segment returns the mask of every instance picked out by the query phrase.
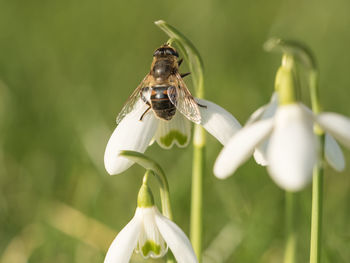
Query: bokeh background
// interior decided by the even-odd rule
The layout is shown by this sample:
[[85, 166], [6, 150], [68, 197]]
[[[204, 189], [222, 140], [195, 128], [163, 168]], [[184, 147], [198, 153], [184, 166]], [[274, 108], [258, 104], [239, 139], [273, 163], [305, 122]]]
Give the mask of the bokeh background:
[[[103, 262], [105, 252], [115, 235], [133, 216], [136, 205], [136, 197], [144, 171], [135, 165], [119, 176], [108, 176], [103, 166], [104, 148], [115, 125], [115, 118], [127, 98], [149, 70], [153, 51], [168, 39], [152, 22], [163, 18], [184, 33], [200, 51], [205, 64], [205, 78], [206, 98], [221, 105], [233, 114], [243, 123], [254, 110], [268, 101], [272, 92], [275, 73], [280, 63], [280, 55], [264, 53], [262, 46], [267, 38], [276, 36], [303, 41], [313, 50], [319, 62], [321, 98], [325, 109], [350, 116], [349, 95], [350, 43], [350, 2], [346, 0], [289, 0], [223, 1], [205, 0], [197, 1], [75, 0], [28, 1], [0, 0], [0, 259], [0, 263], [83, 262]], [[218, 248], [225, 262], [282, 262], [284, 243], [284, 193], [272, 182], [265, 169], [251, 160], [241, 167], [233, 177], [223, 181], [216, 179], [212, 173], [213, 163], [222, 146], [212, 137], [207, 135], [207, 172], [204, 184], [204, 248]], [[350, 262], [350, 168], [337, 174], [327, 166], [325, 182], [323, 262]], [[189, 221], [192, 147], [167, 151], [154, 144], [145, 152], [165, 169], [169, 180], [175, 222], [189, 233]], [[297, 194], [298, 262], [308, 262], [311, 197], [311, 186]], [[232, 233], [231, 246], [221, 242], [211, 243], [219, 234]], [[349, 167], [350, 155], [345, 149], [344, 153]], [[132, 262], [145, 262], [136, 255]], [[192, 90], [190, 77], [186, 77], [188, 85]], [[154, 194], [159, 193], [154, 182]], [[305, 104], [308, 91], [304, 92]]]

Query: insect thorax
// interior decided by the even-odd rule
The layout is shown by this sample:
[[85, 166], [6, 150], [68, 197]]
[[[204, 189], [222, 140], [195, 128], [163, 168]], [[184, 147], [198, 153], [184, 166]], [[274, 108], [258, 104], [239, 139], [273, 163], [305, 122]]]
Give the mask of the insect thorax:
[[168, 79], [170, 75], [175, 73], [176, 71], [176, 66], [175, 66], [173, 61], [170, 59], [164, 58], [166, 59], [155, 60], [155, 61], [151, 70], [151, 73], [154, 78], [158, 80], [164, 80], [164, 81]]

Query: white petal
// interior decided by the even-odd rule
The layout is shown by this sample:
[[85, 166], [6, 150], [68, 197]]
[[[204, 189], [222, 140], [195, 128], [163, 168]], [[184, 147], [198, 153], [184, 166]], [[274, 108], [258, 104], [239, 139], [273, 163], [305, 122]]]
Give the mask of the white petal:
[[270, 138], [267, 155], [269, 164], [268, 169], [271, 176], [281, 188], [291, 191], [296, 191], [302, 189], [306, 184], [310, 182], [312, 178], [312, 170], [317, 158], [317, 142], [313, 130], [313, 124], [312, 115], [301, 107], [299, 104], [292, 104], [284, 106], [280, 106], [276, 113], [274, 130]]
[[251, 124], [252, 123], [258, 120], [267, 119], [273, 116], [274, 116], [278, 106], [278, 96], [277, 92], [274, 92], [269, 103], [257, 109], [249, 118], [245, 125]]
[[[269, 103], [268, 104], [261, 107], [252, 114], [246, 124], [247, 125], [259, 120], [267, 119], [272, 117], [275, 115], [278, 105], [278, 96], [277, 92], [274, 92]], [[265, 140], [257, 146], [254, 152], [254, 158], [257, 163], [263, 166], [267, 166], [268, 165], [267, 156], [267, 148], [269, 140]]]
[[173, 254], [175, 258], [178, 263], [198, 263], [196, 256], [194, 252], [191, 244], [189, 240], [183, 231], [174, 223], [167, 218], [162, 215], [158, 212], [156, 215], [156, 222], [160, 232], [167, 243]]
[[327, 161], [335, 170], [340, 172], [344, 170], [345, 168], [345, 162], [344, 157], [342, 151], [340, 147], [333, 137], [327, 133], [325, 135], [325, 156]]
[[277, 110], [278, 106], [278, 96], [277, 92], [274, 92], [268, 105], [262, 116], [262, 119], [266, 119], [274, 116]]
[[199, 107], [201, 115], [201, 125], [222, 144], [225, 145], [229, 140], [241, 127], [240, 123], [228, 112], [224, 109], [216, 104], [206, 100], [195, 98], [199, 104], [207, 106], [206, 108], [202, 107]]
[[114, 240], [109, 248], [105, 258], [104, 263], [128, 263], [135, 247], [137, 243], [140, 232], [141, 226], [141, 221], [138, 215], [137, 216], [137, 209], [135, 215], [131, 221], [122, 229]]
[[261, 119], [262, 116], [269, 104], [266, 104], [262, 106], [256, 110], [251, 114], [249, 118], [246, 122], [245, 125], [248, 125], [257, 121]]
[[267, 156], [267, 149], [269, 141], [269, 139], [265, 139], [267, 140], [263, 140], [256, 148], [253, 155], [255, 160], [259, 165], [266, 166], [268, 165]]
[[186, 147], [190, 141], [191, 133], [191, 122], [183, 115], [178, 111], [176, 113], [170, 121], [160, 120], [159, 123], [155, 138], [157, 142], [162, 148], [169, 149], [175, 144], [179, 147]]
[[233, 136], [221, 152], [218, 157], [215, 163], [214, 168], [214, 174], [219, 178], [226, 178], [231, 174], [244, 162], [252, 155], [256, 146], [269, 135], [273, 127], [273, 119], [259, 121], [244, 127]]
[[316, 115], [316, 120], [322, 128], [347, 147], [350, 148], [350, 118], [344, 116], [336, 113], [322, 113], [317, 116]]
[[104, 160], [106, 170], [111, 175], [121, 173], [130, 167], [133, 163], [133, 162], [125, 158], [119, 156], [119, 152], [122, 150], [134, 150], [143, 153], [146, 149], [155, 133], [158, 124], [158, 120], [155, 117], [152, 111], [150, 111], [144, 116], [142, 121], [139, 119], [148, 107], [144, 102], [140, 101], [135, 107], [133, 111], [126, 115], [116, 128], [110, 138], [105, 151]]

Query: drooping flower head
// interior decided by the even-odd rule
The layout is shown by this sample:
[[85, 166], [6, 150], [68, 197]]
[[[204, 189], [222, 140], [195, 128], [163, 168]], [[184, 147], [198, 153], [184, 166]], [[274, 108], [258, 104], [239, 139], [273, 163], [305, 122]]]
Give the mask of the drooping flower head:
[[327, 160], [337, 170], [344, 170], [344, 159], [340, 148], [330, 134], [349, 147], [350, 143], [350, 120], [338, 114], [322, 113], [316, 115], [304, 105], [296, 101], [294, 91], [295, 81], [293, 74], [293, 58], [284, 56], [284, 62], [278, 72], [276, 79], [278, 86], [278, 93], [272, 98], [271, 103], [255, 112], [245, 127], [236, 133], [230, 140], [219, 155], [214, 167], [214, 174], [220, 178], [225, 178], [231, 174], [253, 154], [258, 163], [266, 165], [271, 176], [278, 185], [284, 189], [292, 191], [300, 190], [311, 181], [313, 168], [318, 159], [319, 144], [313, 130], [315, 122], [326, 131], [326, 138], [325, 149]]
[[140, 254], [144, 258], [159, 258], [164, 256], [170, 248], [177, 262], [182, 263], [196, 263], [197, 259], [193, 250], [191, 243], [181, 229], [176, 224], [160, 213], [154, 203], [153, 196], [149, 188], [146, 184], [143, 184], [139, 192], [138, 199], [138, 206], [134, 216], [131, 220], [120, 232], [114, 240], [109, 248], [104, 261], [106, 263], [128, 263], [132, 255], [133, 251]]

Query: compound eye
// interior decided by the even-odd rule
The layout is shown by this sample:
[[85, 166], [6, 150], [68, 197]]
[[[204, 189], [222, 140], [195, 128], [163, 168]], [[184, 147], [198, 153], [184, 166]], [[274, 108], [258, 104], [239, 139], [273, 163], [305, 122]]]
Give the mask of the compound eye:
[[153, 56], [156, 57], [154, 56], [159, 56], [161, 53], [159, 49], [158, 49], [154, 52]]
[[162, 48], [158, 48], [154, 53], [153, 56], [155, 57], [159, 56], [163, 56], [170, 55], [178, 57], [179, 56], [176, 50], [172, 48], [168, 47], [160, 47]]
[[179, 57], [179, 56], [176, 50], [172, 49], [171, 52], [172, 55], [178, 57]]
[[165, 51], [166, 54], [169, 55], [175, 56], [178, 57], [178, 54], [175, 49], [171, 48], [166, 48]]

